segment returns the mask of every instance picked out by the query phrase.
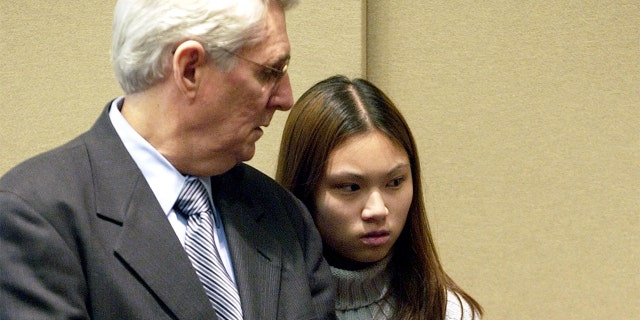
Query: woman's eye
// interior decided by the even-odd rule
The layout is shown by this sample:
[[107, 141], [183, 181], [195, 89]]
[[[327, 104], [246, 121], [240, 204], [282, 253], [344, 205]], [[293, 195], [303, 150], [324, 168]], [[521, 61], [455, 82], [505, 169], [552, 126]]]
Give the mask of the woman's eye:
[[403, 177], [398, 177], [393, 179], [386, 185], [389, 187], [396, 188], [394, 187], [399, 187], [405, 180], [405, 178]]
[[347, 192], [352, 192], [356, 191], [360, 189], [360, 186], [357, 184], [351, 183], [353, 184], [346, 184], [338, 185], [337, 188], [342, 191]]

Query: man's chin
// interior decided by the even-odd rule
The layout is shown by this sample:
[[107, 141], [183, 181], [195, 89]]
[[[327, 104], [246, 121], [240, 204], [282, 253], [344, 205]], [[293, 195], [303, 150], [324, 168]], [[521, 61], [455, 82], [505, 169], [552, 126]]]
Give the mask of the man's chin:
[[243, 149], [239, 158], [239, 162], [244, 162], [249, 161], [254, 158], [256, 149], [255, 144], [256, 143], [252, 143], [246, 146], [245, 145], [244, 151]]

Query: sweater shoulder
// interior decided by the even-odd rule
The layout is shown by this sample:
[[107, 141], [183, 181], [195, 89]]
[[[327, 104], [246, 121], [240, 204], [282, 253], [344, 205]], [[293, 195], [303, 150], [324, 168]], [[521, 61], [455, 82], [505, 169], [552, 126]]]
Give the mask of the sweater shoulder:
[[477, 313], [474, 318], [471, 307], [467, 301], [461, 296], [451, 291], [447, 291], [447, 298], [446, 315], [445, 320], [464, 320], [481, 319]]

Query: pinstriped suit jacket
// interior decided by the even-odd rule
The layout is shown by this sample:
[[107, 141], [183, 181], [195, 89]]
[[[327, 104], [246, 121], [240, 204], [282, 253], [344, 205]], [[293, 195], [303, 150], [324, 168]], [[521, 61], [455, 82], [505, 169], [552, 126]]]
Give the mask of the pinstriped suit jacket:
[[[119, 139], [108, 118], [109, 103], [93, 127], [84, 134], [62, 146], [26, 161], [10, 171], [0, 181], [0, 319], [216, 319], [215, 314], [188, 258], [146, 181]], [[247, 165], [239, 164], [227, 173], [212, 178], [214, 201], [222, 217], [234, 266], [245, 319], [332, 319], [334, 286], [328, 266], [322, 257], [321, 240], [305, 207], [271, 179]]]

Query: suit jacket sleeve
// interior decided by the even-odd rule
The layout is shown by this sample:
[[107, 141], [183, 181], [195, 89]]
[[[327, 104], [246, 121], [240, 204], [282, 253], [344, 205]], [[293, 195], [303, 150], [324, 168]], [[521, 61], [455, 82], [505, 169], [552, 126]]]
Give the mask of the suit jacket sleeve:
[[[19, 171], [16, 175], [10, 174], [3, 179], [0, 188], [0, 319], [46, 319], [50, 318], [71, 319], [88, 319], [89, 315], [86, 306], [87, 289], [81, 262], [76, 249], [64, 229], [57, 228], [55, 224], [64, 224], [71, 216], [57, 215], [57, 220], [51, 220], [42, 214], [42, 208], [32, 200], [42, 195], [21, 192], [31, 187], [21, 182], [17, 177], [28, 178], [29, 172]], [[53, 206], [44, 212], [52, 213], [64, 211], [64, 207], [60, 202], [58, 207]]]
[[[308, 265], [308, 270], [311, 286], [312, 296], [314, 300], [314, 304], [316, 309], [323, 319], [334, 319], [334, 304], [335, 289], [333, 279], [330, 275], [328, 264], [322, 255], [322, 247], [321, 238], [307, 209], [300, 200], [296, 199], [296, 203], [300, 208], [305, 226], [302, 230], [308, 230], [302, 236], [307, 238], [305, 242], [308, 243], [308, 249], [306, 250]], [[327, 281], [328, 277], [331, 281]]]

